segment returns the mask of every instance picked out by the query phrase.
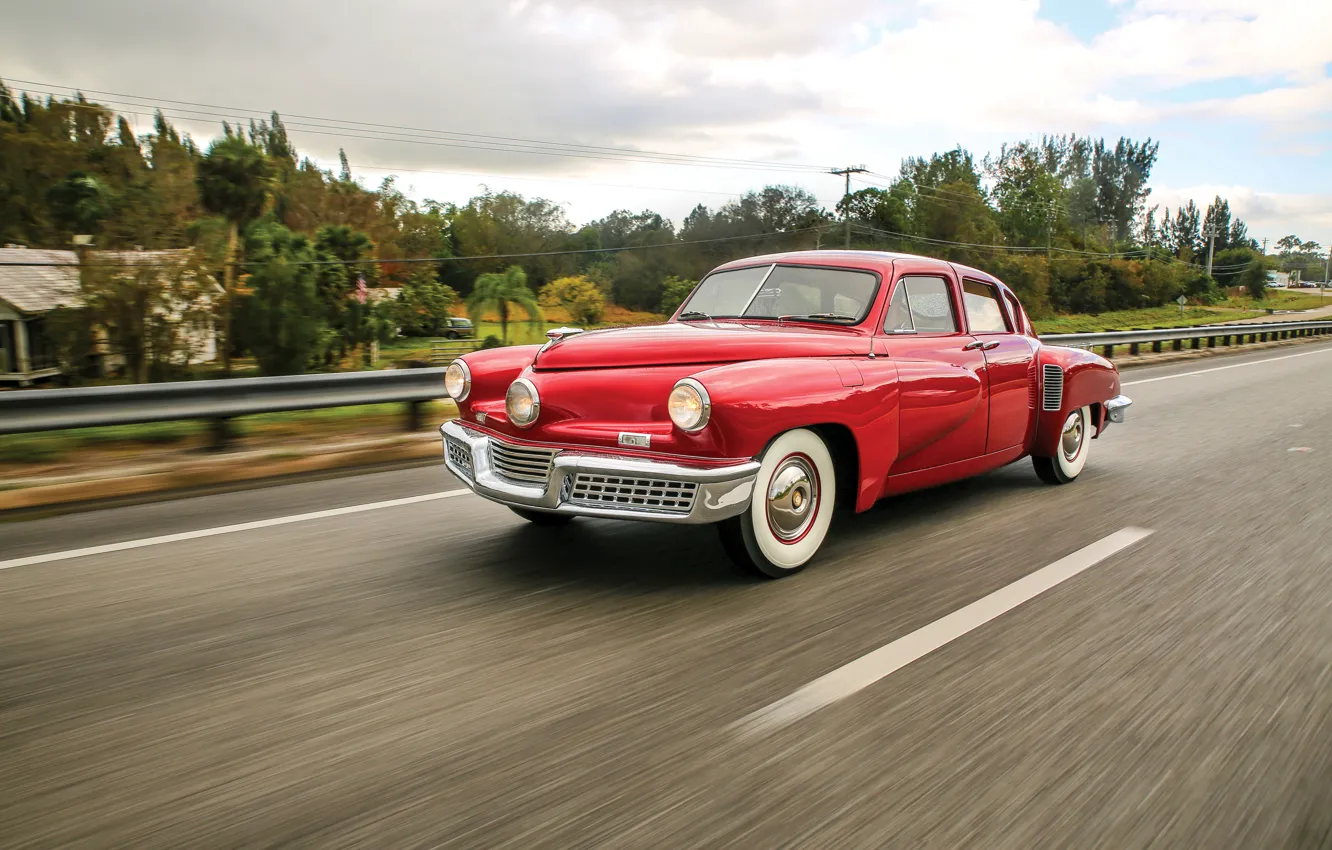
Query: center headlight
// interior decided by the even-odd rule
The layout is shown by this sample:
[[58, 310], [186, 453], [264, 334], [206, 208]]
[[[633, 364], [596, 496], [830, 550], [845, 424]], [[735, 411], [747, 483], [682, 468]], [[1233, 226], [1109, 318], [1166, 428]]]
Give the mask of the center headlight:
[[506, 412], [510, 422], [520, 427], [527, 427], [534, 423], [539, 416], [540, 408], [540, 400], [535, 386], [527, 379], [519, 378], [510, 385], [506, 395]]
[[455, 401], [464, 401], [470, 392], [471, 384], [470, 369], [463, 360], [456, 360], [447, 367], [445, 375], [445, 388], [448, 395]]
[[710, 399], [705, 388], [697, 381], [687, 377], [676, 384], [668, 398], [668, 414], [675, 425], [687, 432], [700, 431], [709, 421], [711, 409]]

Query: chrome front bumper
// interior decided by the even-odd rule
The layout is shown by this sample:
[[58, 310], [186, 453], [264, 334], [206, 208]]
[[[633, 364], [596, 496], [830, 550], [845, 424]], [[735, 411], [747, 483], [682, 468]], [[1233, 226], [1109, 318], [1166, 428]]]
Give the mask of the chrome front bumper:
[[1105, 408], [1109, 423], [1123, 423], [1126, 418], [1126, 412], [1133, 402], [1128, 397], [1120, 395], [1105, 402]]
[[480, 496], [506, 506], [583, 516], [691, 524], [713, 523], [742, 513], [748, 507], [760, 463], [749, 461], [723, 467], [697, 468], [662, 462], [583, 453], [573, 450], [556, 451], [546, 467], [544, 461], [525, 461], [524, 477], [540, 480], [518, 480], [500, 473], [491, 450], [492, 444], [499, 443], [503, 452], [516, 448], [451, 420], [440, 427], [447, 469]]

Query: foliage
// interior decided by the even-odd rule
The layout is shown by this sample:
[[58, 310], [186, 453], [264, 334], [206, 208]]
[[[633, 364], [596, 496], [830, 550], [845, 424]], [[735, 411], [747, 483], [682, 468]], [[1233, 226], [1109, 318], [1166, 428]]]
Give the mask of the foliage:
[[1265, 299], [1267, 295], [1267, 285], [1268, 281], [1266, 265], [1261, 257], [1254, 257], [1246, 267], [1239, 277], [1237, 283], [1247, 289], [1251, 297], [1255, 299]]
[[308, 237], [293, 233], [277, 222], [260, 222], [247, 233], [246, 254], [252, 269], [245, 284], [254, 293], [242, 302], [244, 324], [249, 330], [247, 341], [264, 375], [297, 374], [304, 372], [329, 343], [329, 328], [322, 315], [314, 265], [309, 265], [317, 255]]
[[539, 293], [538, 302], [541, 306], [548, 307], [560, 306], [566, 309], [574, 322], [586, 325], [594, 324], [600, 321], [604, 310], [605, 299], [595, 283], [583, 276], [570, 276], [556, 279], [542, 287]]
[[396, 321], [402, 334], [409, 336], [441, 336], [454, 304], [458, 303], [458, 293], [450, 287], [439, 282], [431, 269], [419, 269], [402, 287], [394, 304]]
[[192, 252], [185, 251], [166, 259], [158, 254], [147, 254], [141, 262], [130, 256], [122, 265], [105, 262], [96, 253], [82, 270], [81, 285], [87, 323], [103, 328], [109, 352], [123, 356], [128, 374], [137, 382], [175, 378], [199, 353], [200, 341], [212, 331], [212, 311], [217, 294], [215, 281], [202, 270]]
[[493, 335], [488, 335], [483, 341], [480, 347], [481, 350], [485, 350], [501, 347], [505, 344], [500, 338]]
[[698, 283], [694, 281], [685, 280], [675, 276], [670, 276], [665, 279], [662, 286], [662, 295], [658, 312], [668, 316], [672, 316]]
[[474, 323], [478, 324], [486, 311], [492, 308], [498, 312], [501, 327], [501, 340], [507, 342], [510, 311], [514, 306], [524, 311], [532, 322], [543, 321], [543, 315], [537, 300], [527, 285], [527, 276], [521, 267], [511, 266], [502, 273], [490, 273], [479, 276], [471, 293], [466, 302], [469, 313]]

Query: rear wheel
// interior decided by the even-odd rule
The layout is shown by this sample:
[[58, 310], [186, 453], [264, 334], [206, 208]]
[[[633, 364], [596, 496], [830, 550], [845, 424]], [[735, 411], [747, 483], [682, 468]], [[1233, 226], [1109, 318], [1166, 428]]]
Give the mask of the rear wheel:
[[782, 578], [800, 571], [814, 556], [825, 539], [833, 513], [837, 488], [832, 457], [824, 441], [812, 431], [801, 429], [784, 433], [770, 446], [761, 463], [748, 510], [719, 524], [721, 540], [728, 554], [741, 567], [764, 578]]
[[521, 518], [537, 526], [565, 526], [575, 518], [568, 514], [546, 512], [514, 507], [510, 507], [511, 511]]
[[1033, 457], [1033, 464], [1040, 479], [1048, 484], [1056, 485], [1069, 483], [1078, 477], [1085, 466], [1093, 433], [1090, 407], [1084, 407], [1071, 412], [1064, 423], [1054, 457]]

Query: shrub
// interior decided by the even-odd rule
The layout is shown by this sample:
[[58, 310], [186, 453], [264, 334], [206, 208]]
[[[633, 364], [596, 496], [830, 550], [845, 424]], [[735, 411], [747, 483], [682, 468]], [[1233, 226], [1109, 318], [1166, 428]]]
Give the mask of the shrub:
[[484, 350], [502, 347], [503, 343], [499, 337], [494, 335], [488, 335], [483, 341], [479, 349]]

